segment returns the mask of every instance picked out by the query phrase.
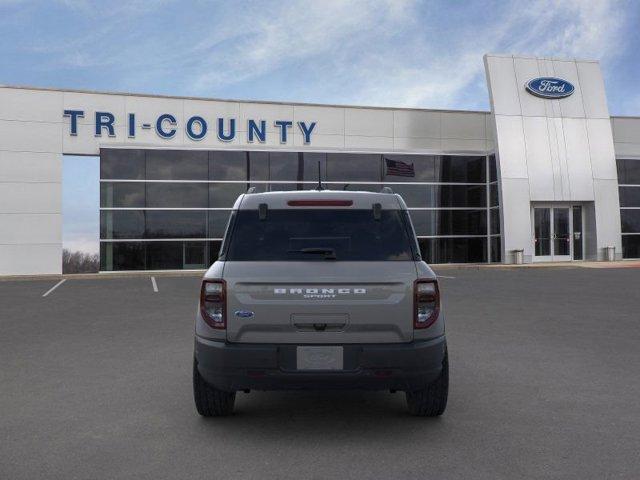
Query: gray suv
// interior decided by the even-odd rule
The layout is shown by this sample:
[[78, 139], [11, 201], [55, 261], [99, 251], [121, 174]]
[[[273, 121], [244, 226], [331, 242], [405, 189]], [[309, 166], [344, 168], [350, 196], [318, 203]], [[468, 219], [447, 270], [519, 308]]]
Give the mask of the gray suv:
[[360, 389], [405, 391], [409, 413], [420, 416], [439, 416], [445, 411], [448, 391], [448, 356], [438, 282], [434, 273], [421, 258], [415, 235], [405, 203], [400, 196], [385, 188], [381, 193], [324, 190], [243, 194], [237, 199], [226, 230], [219, 258], [204, 275], [196, 318], [193, 375], [194, 398], [197, 410], [202, 416], [221, 416], [232, 413], [236, 391], [314, 389]]

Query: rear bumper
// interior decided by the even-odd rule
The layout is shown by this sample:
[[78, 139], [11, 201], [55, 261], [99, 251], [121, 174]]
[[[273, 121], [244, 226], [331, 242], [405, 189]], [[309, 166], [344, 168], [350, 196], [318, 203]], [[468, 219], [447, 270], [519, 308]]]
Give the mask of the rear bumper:
[[437, 378], [441, 370], [446, 346], [445, 335], [433, 339], [402, 344], [344, 344], [344, 369], [340, 371], [301, 371], [296, 369], [296, 345], [286, 344], [234, 344], [195, 337], [195, 357], [200, 375], [210, 384], [221, 390], [232, 391], [251, 389], [260, 390], [335, 389], [401, 390], [412, 391], [421, 389]]

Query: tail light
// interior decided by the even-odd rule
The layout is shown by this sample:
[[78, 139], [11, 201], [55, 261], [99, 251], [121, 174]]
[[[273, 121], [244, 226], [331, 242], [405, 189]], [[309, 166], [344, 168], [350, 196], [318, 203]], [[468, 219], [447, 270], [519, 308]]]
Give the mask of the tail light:
[[200, 310], [203, 320], [211, 327], [217, 329], [226, 329], [226, 283], [222, 280], [203, 280], [200, 298]]
[[414, 284], [414, 328], [419, 329], [429, 328], [437, 319], [440, 311], [440, 298], [437, 280], [433, 279], [427, 280], [417, 280]]

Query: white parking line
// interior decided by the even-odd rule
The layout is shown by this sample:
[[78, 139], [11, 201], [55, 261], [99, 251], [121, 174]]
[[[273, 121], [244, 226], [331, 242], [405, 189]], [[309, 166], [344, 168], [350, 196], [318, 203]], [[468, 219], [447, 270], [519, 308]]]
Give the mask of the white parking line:
[[158, 290], [158, 289], [156, 281], [154, 276], [151, 276], [151, 280], [153, 289], [157, 294]]
[[437, 278], [444, 278], [451, 279], [455, 279], [456, 277], [449, 276], [437, 275]]
[[50, 289], [42, 295], [42, 297], [46, 297], [51, 293], [58, 287], [66, 281], [66, 279], [63, 279], [55, 285]]

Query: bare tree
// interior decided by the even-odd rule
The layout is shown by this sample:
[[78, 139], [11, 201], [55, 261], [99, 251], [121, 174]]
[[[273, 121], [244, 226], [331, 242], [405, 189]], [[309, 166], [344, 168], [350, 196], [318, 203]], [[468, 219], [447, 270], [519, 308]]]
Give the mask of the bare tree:
[[63, 274], [84, 273], [95, 273], [99, 271], [99, 255], [76, 251], [75, 253], [67, 249], [63, 249], [63, 253], [62, 257], [63, 263]]

